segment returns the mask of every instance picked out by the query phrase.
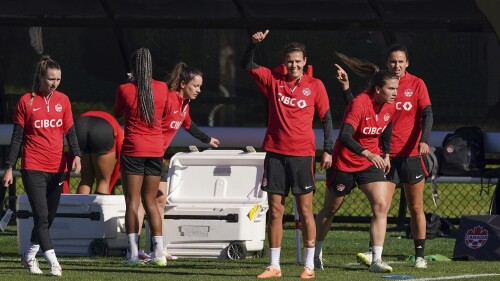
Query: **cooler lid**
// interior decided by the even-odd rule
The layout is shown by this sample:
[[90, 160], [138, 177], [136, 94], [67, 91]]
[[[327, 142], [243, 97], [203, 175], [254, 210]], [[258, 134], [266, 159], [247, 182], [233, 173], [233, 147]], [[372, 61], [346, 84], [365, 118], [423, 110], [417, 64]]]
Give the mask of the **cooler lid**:
[[265, 152], [244, 152], [241, 150], [206, 150], [202, 152], [177, 153], [170, 160], [168, 176], [168, 185], [169, 189], [167, 199], [170, 204], [236, 204], [240, 205], [245, 204], [254, 204], [261, 203], [267, 200], [267, 194], [260, 189], [264, 163]]

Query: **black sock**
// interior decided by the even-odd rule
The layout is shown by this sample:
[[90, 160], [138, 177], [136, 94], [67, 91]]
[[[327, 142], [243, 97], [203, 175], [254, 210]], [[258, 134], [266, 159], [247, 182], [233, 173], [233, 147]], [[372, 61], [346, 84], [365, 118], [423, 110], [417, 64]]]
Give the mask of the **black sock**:
[[416, 239], [414, 240], [415, 252], [415, 258], [419, 258], [418, 257], [424, 258], [425, 240], [426, 239]]

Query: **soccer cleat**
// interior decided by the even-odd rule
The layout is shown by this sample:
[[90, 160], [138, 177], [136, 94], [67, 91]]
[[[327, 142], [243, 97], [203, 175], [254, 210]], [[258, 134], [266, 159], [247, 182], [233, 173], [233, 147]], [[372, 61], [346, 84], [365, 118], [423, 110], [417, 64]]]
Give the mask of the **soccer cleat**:
[[315, 273], [314, 269], [312, 269], [308, 267], [304, 267], [304, 269], [300, 276], [298, 276], [302, 279], [311, 279], [315, 278]]
[[62, 276], [62, 270], [61, 266], [57, 263], [53, 264], [52, 263], [50, 270], [49, 275], [54, 276]]
[[259, 279], [266, 278], [277, 278], [282, 276], [282, 274], [280, 268], [277, 268], [269, 266], [270, 267], [267, 267], [265, 271], [258, 275], [257, 274], [257, 278], [261, 278]]
[[365, 265], [369, 267], [372, 263], [372, 253], [370, 252], [367, 252], [363, 253], [358, 253], [356, 257], [357, 262], [360, 264]]
[[148, 262], [148, 264], [155, 266], [163, 267], [167, 265], [167, 260], [165, 256], [161, 256], [163, 257], [155, 258], [157, 257], [152, 257]]
[[390, 266], [386, 263], [381, 260], [377, 260], [373, 262], [372, 263], [369, 268], [369, 271], [373, 272], [382, 273], [391, 273], [393, 270], [391, 266]]
[[418, 257], [415, 262], [415, 267], [418, 268], [423, 269], [427, 268], [427, 262], [424, 258], [420, 257]]
[[25, 268], [29, 269], [30, 273], [33, 274], [43, 274], [43, 273], [39, 267], [39, 266], [38, 262], [36, 258], [34, 258], [27, 260], [23, 254], [21, 258], [21, 263]]
[[315, 258], [314, 261], [314, 270], [317, 271], [322, 271], [324, 270], [323, 263], [323, 259], [321, 258]]
[[128, 260], [125, 262], [125, 266], [128, 267], [137, 267], [145, 265], [146, 262], [142, 260], [138, 259], [134, 259], [136, 260]]
[[147, 254], [141, 249], [139, 249], [138, 254], [139, 259], [143, 260], [147, 260], [151, 258], [151, 256]]
[[[150, 255], [146, 254], [143, 250], [139, 249], [138, 254], [138, 258], [141, 260], [145, 261], [150, 259], [151, 257]], [[127, 248], [126, 256], [127, 260], [130, 260], [131, 256], [130, 257], [130, 252]]]
[[176, 256], [172, 255], [166, 252], [168, 251], [164, 250], [164, 252], [163, 252], [168, 262], [168, 260], [176, 260], [179, 258]]

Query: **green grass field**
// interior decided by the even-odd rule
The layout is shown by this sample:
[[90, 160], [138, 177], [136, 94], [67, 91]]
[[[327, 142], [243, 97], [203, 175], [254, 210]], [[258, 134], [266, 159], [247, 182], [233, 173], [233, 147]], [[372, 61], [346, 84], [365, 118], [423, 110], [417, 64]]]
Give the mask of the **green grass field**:
[[[79, 257], [59, 257], [63, 270], [63, 280], [194, 280], [198, 281], [209, 280], [254, 280], [256, 275], [268, 265], [268, 255], [262, 258], [250, 258], [235, 261], [223, 259], [181, 259], [169, 262], [166, 268], [144, 267], [131, 269], [123, 266], [124, 258], [120, 257], [105, 257], [101, 258]], [[389, 231], [387, 235], [384, 251], [384, 259], [392, 265], [394, 269], [393, 275], [405, 275], [414, 276], [418, 280], [500, 280], [500, 262], [456, 261], [444, 262], [430, 261], [428, 270], [418, 270], [413, 267], [411, 262], [400, 260], [409, 255], [413, 255], [413, 241], [405, 238], [404, 233], [396, 231]], [[366, 227], [357, 225], [355, 227], [334, 224], [334, 230], [330, 232], [324, 244], [325, 271], [316, 273], [316, 280], [348, 280], [359, 281], [376, 280], [400, 280], [382, 278], [390, 274], [372, 273], [365, 267], [355, 263], [355, 253], [366, 251], [366, 246], [369, 234]], [[8, 230], [0, 235], [0, 280], [44, 280], [48, 275], [36, 276], [30, 276], [28, 270], [20, 265], [17, 250], [16, 231], [15, 226], [9, 226]], [[294, 230], [288, 228], [284, 233], [281, 259], [283, 274], [283, 279], [297, 279], [302, 267], [296, 264]], [[455, 240], [451, 238], [438, 238], [426, 241], [426, 255], [440, 254], [448, 257], [452, 256]], [[48, 266], [44, 261], [44, 257], [39, 257], [40, 265], [44, 273], [48, 273]]]

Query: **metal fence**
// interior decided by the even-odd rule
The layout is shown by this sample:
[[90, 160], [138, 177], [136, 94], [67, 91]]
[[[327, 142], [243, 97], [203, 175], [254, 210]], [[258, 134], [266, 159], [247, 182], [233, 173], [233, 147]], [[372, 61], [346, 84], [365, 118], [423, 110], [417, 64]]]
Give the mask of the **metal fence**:
[[[426, 183], [426, 187], [424, 193], [424, 209], [426, 213], [433, 213], [447, 219], [455, 224], [459, 224], [460, 218], [464, 215], [488, 215], [491, 203], [496, 184], [486, 179], [481, 183], [452, 183], [442, 182], [438, 183], [438, 188], [437, 207], [432, 200], [432, 188], [430, 183]], [[371, 218], [371, 211], [369, 203], [362, 191], [356, 188], [347, 196], [342, 206], [335, 217], [334, 222], [353, 223], [368, 223]], [[389, 224], [396, 224], [401, 227], [408, 223], [409, 217], [402, 189], [398, 187], [394, 195], [391, 208], [388, 217]], [[319, 173], [316, 177], [316, 191], [314, 195], [314, 212], [315, 214], [323, 207], [323, 199], [326, 186], [325, 181], [325, 175]], [[24, 193], [24, 190], [20, 176], [15, 174], [16, 178], [15, 185], [12, 186], [9, 192], [10, 197], [6, 198], [6, 207], [15, 207], [15, 197], [13, 193], [17, 195]], [[285, 218], [288, 221], [293, 221], [293, 216], [294, 212], [293, 207], [292, 196], [289, 196], [286, 201]], [[72, 177], [70, 183], [70, 192], [75, 194], [79, 181], [79, 177]], [[114, 190], [114, 194], [123, 194], [122, 185], [117, 185]]]

